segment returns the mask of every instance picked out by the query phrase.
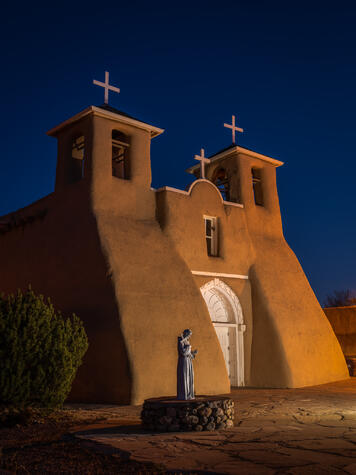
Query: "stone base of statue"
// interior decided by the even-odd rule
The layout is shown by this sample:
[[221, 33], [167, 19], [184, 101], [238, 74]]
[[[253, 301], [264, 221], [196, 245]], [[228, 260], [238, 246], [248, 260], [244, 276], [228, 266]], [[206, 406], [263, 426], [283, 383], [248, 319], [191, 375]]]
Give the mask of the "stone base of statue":
[[194, 399], [190, 400], [178, 400], [174, 397], [145, 399], [141, 414], [142, 425], [145, 430], [161, 432], [196, 431], [210, 431], [227, 429], [233, 427], [234, 423], [234, 401], [228, 397], [224, 396], [198, 396]]

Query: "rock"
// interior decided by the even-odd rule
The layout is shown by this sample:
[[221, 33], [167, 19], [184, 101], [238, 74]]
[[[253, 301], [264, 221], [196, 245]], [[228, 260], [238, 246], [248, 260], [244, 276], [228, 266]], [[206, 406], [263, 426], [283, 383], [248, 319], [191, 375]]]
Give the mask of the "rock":
[[211, 416], [212, 412], [212, 409], [208, 407], [205, 407], [199, 411], [199, 415], [200, 414], [203, 416], [207, 417]]
[[206, 425], [209, 421], [208, 417], [204, 416], [201, 416], [200, 418], [200, 422], [202, 425]]
[[213, 422], [211, 422], [205, 426], [205, 430], [209, 431], [213, 431], [215, 428], [215, 423]]
[[224, 412], [222, 408], [217, 408], [214, 412], [214, 416], [218, 417], [220, 416], [224, 416]]
[[189, 415], [189, 411], [185, 409], [183, 409], [178, 412], [178, 416], [180, 419], [184, 419], [185, 417]]
[[190, 424], [190, 416], [188, 415], [186, 415], [181, 421], [183, 424], [188, 425]]
[[194, 430], [196, 431], [207, 430], [211, 431], [233, 426], [234, 408], [232, 400], [225, 398], [207, 397], [189, 401], [175, 401], [170, 398], [160, 400], [154, 399], [145, 401], [141, 413], [142, 424], [145, 429], [152, 430], [175, 432], [181, 430], [187, 431]]
[[189, 420], [190, 424], [194, 425], [198, 424], [199, 420], [199, 418], [197, 416], [193, 415], [191, 416], [189, 416]]
[[168, 407], [166, 412], [167, 416], [174, 418], [176, 417], [176, 409], [172, 407]]
[[166, 416], [164, 416], [159, 419], [159, 423], [163, 425], [167, 425], [171, 424], [172, 420], [172, 417]]

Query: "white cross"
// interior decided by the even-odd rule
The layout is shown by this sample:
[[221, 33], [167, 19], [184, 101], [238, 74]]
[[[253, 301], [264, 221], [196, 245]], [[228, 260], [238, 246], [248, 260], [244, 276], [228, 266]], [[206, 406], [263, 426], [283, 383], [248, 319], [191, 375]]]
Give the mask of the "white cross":
[[200, 163], [201, 178], [205, 179], [205, 163], [210, 163], [210, 159], [206, 158], [204, 153], [204, 149], [202, 147], [201, 151], [201, 155], [195, 155], [194, 159], [195, 159], [201, 162]]
[[243, 129], [235, 126], [235, 117], [236, 116], [232, 115], [232, 125], [224, 123], [224, 127], [232, 129], [232, 143], [234, 144], [236, 143], [235, 136], [235, 131], [241, 132], [242, 134], [243, 130]]
[[113, 86], [109, 85], [109, 72], [105, 71], [105, 83], [95, 80], [93, 80], [93, 84], [103, 87], [104, 87], [105, 90], [104, 101], [105, 104], [108, 104], [109, 90], [119, 93], [120, 93], [120, 89]]

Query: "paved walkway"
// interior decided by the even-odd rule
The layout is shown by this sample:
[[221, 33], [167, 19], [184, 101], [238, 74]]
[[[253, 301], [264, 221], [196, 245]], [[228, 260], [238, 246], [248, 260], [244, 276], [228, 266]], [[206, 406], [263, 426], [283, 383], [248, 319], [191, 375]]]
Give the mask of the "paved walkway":
[[275, 390], [253, 389], [233, 389], [232, 396], [235, 401], [235, 427], [229, 430], [217, 432], [150, 434], [141, 430], [139, 424], [140, 406], [80, 406], [86, 412], [103, 417], [106, 420], [84, 431], [77, 431], [76, 436], [128, 452], [132, 459], [140, 461], [149, 461], [161, 464], [169, 471], [191, 471], [195, 473], [242, 474], [356, 474], [356, 377], [349, 380], [320, 386], [301, 389], [281, 389]]

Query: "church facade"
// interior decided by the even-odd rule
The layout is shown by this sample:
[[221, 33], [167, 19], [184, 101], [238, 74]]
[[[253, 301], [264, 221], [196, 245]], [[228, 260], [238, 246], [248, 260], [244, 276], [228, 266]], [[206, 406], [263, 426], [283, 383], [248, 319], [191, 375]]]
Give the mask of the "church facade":
[[277, 387], [299, 387], [346, 379], [348, 373], [341, 349], [296, 257], [284, 239], [276, 183], [276, 170], [282, 162], [239, 146], [233, 145], [209, 158], [202, 179], [198, 163], [187, 171], [197, 177], [187, 191], [166, 187], [156, 190], [151, 188], [150, 141], [164, 131], [104, 105], [100, 107], [91, 106], [48, 132], [59, 141], [55, 192], [21, 210], [0, 218], [0, 290], [10, 292], [32, 285], [34, 290], [50, 297], [63, 314], [76, 313], [84, 322], [89, 339], [89, 348], [73, 386], [71, 400], [83, 402], [140, 404], [145, 398], [174, 395], [176, 390], [177, 338], [186, 327], [192, 330], [192, 344], [199, 352], [194, 362], [196, 394], [227, 394], [232, 386]]

